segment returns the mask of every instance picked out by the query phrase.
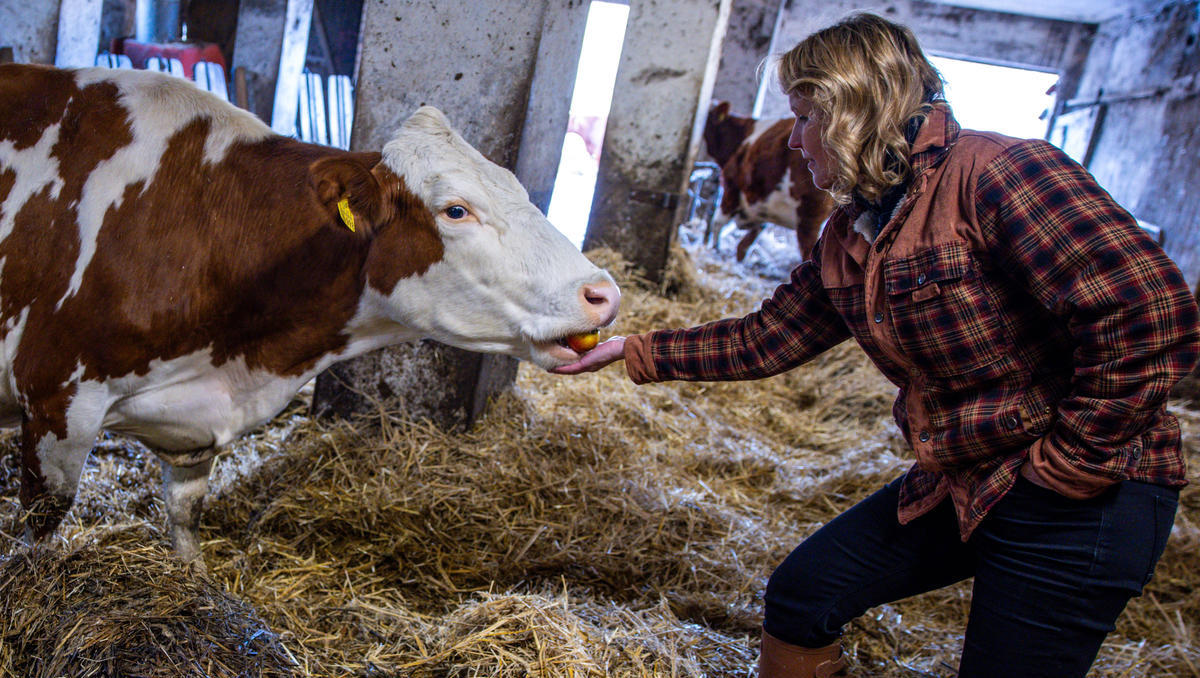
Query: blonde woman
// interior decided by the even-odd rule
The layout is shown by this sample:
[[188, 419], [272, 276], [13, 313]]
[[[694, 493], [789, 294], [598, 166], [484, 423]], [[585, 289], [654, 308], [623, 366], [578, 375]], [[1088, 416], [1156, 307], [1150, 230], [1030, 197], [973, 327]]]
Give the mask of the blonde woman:
[[755, 314], [687, 329], [659, 331], [606, 341], [562, 373], [590, 371], [622, 358], [633, 381], [754, 379], [783, 372], [852, 337], [900, 390], [892, 411], [916, 458], [910, 470], [805, 539], [773, 573], [767, 585], [759, 673], [763, 678], [843, 675], [847, 663], [838, 644], [844, 625], [874, 606], [975, 577], [959, 672], [960, 678], [1083, 678], [1126, 603], [1148, 582], [1170, 531], [1185, 473], [1178, 422], [1164, 408], [1168, 390], [1195, 365], [1200, 341], [1196, 306], [1178, 268], [1086, 171], [1047, 142], [960, 129], [942, 96], [942, 83], [910, 30], [876, 16], [861, 13], [805, 39], [780, 59], [777, 71], [796, 119], [789, 144], [805, 153], [816, 184], [839, 201], [814, 252]]

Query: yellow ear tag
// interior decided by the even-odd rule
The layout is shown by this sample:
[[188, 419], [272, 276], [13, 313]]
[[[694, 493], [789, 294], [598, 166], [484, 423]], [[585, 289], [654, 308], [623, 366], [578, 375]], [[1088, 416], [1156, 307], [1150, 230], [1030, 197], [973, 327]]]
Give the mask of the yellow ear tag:
[[337, 204], [339, 214], [347, 228], [352, 232], [355, 232], [355, 221], [354, 216], [348, 204], [348, 198], [342, 198]]

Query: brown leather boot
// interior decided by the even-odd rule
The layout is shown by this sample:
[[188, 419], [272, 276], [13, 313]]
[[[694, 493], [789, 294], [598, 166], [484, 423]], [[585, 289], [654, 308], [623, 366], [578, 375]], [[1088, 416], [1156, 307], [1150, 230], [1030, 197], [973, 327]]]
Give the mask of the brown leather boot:
[[758, 678], [827, 678], [844, 675], [846, 662], [842, 654], [840, 641], [822, 648], [812, 649], [786, 643], [767, 633], [764, 628], [762, 635], [762, 639], [758, 670]]

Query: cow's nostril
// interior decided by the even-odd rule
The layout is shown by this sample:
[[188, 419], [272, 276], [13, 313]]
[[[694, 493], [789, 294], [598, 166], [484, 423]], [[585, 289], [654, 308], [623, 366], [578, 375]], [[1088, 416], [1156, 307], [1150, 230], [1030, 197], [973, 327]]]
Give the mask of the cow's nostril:
[[620, 292], [614, 284], [607, 282], [584, 285], [580, 291], [583, 298], [585, 311], [599, 326], [607, 325], [612, 322], [616, 315], [620, 302]]
[[587, 303], [594, 305], [603, 305], [612, 304], [620, 295], [612, 284], [598, 284], [596, 285], [586, 285], [583, 289], [583, 294]]

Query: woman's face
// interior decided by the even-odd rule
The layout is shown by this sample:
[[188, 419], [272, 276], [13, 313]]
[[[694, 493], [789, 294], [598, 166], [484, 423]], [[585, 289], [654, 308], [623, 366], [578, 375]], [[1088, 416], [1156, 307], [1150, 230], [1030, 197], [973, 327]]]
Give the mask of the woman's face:
[[827, 152], [821, 138], [821, 130], [822, 122], [819, 111], [807, 97], [794, 92], [788, 96], [790, 109], [796, 117], [788, 143], [789, 148], [801, 151], [804, 158], [808, 160], [808, 168], [813, 177], [814, 185], [820, 189], [825, 190], [832, 188], [834, 181], [834, 170], [832, 158]]

